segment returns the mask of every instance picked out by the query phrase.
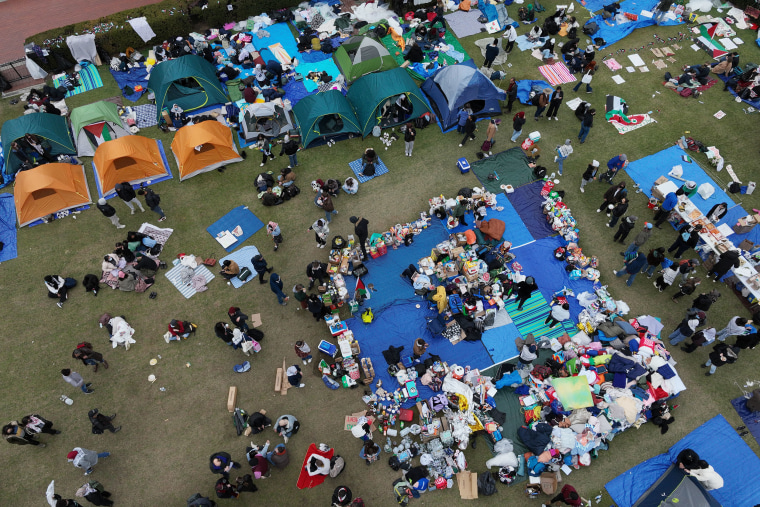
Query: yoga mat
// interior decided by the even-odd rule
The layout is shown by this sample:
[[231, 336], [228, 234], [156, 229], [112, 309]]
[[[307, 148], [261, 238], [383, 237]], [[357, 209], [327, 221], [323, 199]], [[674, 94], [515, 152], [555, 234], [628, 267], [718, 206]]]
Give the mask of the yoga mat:
[[206, 229], [215, 239], [220, 232], [229, 230], [230, 232], [238, 226], [242, 227], [242, 234], [237, 237], [237, 241], [225, 249], [227, 252], [231, 252], [240, 246], [245, 240], [264, 227], [263, 222], [250, 211], [248, 207], [242, 205], [233, 209]]
[[[569, 319], [556, 325], [551, 329], [544, 322], [550, 313], [550, 306], [544, 298], [540, 291], [535, 291], [527, 301], [525, 302], [521, 311], [517, 311], [517, 304], [515, 298], [506, 303], [505, 307], [522, 337], [526, 336], [529, 332], [533, 334], [537, 341], [542, 337], [554, 338], [558, 338], [565, 333], [572, 335], [575, 334], [573, 321]], [[534, 275], [533, 272], [525, 270], [523, 274], [530, 275]]]
[[542, 210], [543, 203], [545, 199], [540, 193], [544, 183], [542, 179], [541, 180], [516, 188], [514, 192], [508, 195], [509, 200], [525, 226], [535, 240], [557, 235], [557, 232], [550, 227]]
[[239, 288], [252, 280], [257, 279], [257, 275], [252, 263], [252, 258], [260, 253], [258, 249], [252, 245], [244, 247], [237, 251], [220, 259], [218, 264], [221, 271], [221, 265], [224, 261], [229, 260], [236, 262], [241, 270], [245, 267], [250, 268], [252, 275], [245, 281], [240, 280], [237, 276], [227, 281], [235, 288]]
[[554, 86], [577, 81], [577, 80], [570, 72], [566, 65], [561, 62], [557, 62], [551, 65], [545, 65], [537, 67], [539, 71], [550, 84]]
[[0, 196], [0, 241], [5, 245], [0, 252], [0, 263], [17, 258], [17, 240], [16, 217], [15, 205], [13, 195], [9, 193], [2, 193]]
[[362, 158], [358, 159], [349, 163], [351, 169], [360, 183], [364, 183], [374, 178], [389, 172], [389, 171], [378, 155], [377, 161], [375, 164], [375, 175], [370, 177], [360, 175], [362, 168]]
[[[80, 85], [67, 92], [65, 96], [66, 98], [83, 93], [90, 90], [102, 87], [103, 83], [99, 73], [95, 65], [86, 65], [78, 74]], [[61, 86], [64, 76], [62, 75], [53, 78], [53, 87]]]

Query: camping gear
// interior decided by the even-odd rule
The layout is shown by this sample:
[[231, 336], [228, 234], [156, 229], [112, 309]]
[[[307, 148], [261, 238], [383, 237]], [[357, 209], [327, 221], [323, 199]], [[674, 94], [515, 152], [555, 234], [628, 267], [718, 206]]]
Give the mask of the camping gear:
[[88, 186], [83, 166], [61, 163], [50, 163], [25, 171], [20, 172], [17, 177], [14, 192], [14, 199], [19, 227], [27, 225], [45, 216], [85, 205], [91, 202]]
[[70, 115], [70, 121], [77, 148], [77, 156], [93, 156], [97, 147], [104, 142], [132, 134], [126, 130], [119, 115], [118, 108], [113, 102], [101, 101], [73, 109]]
[[70, 134], [65, 117], [47, 113], [36, 113], [21, 116], [3, 123], [0, 135], [5, 161], [3, 176], [5, 182], [12, 180], [14, 175], [18, 172], [21, 166], [21, 162], [16, 156], [11, 156], [11, 143], [23, 137], [28, 133], [36, 135], [50, 144], [50, 154], [54, 156], [61, 155], [73, 155], [77, 152]]
[[317, 94], [304, 97], [293, 108], [293, 115], [303, 137], [303, 147], [307, 148], [335, 138], [357, 135], [362, 131], [351, 104], [339, 90], [328, 90]]
[[180, 181], [202, 173], [214, 170], [229, 164], [244, 160], [240, 155], [234, 142], [230, 128], [217, 121], [205, 121], [200, 123], [183, 127], [177, 131], [171, 146], [179, 171]]
[[470, 165], [466, 158], [465, 159], [464, 157], [457, 160], [457, 167], [459, 170], [461, 174], [465, 174], [469, 172], [470, 170]]
[[347, 39], [334, 52], [333, 59], [349, 84], [363, 76], [373, 72], [380, 72], [394, 68], [397, 64], [385, 46], [377, 40], [369, 36], [355, 36]]
[[293, 133], [293, 124], [292, 113], [289, 108], [285, 108], [277, 101], [271, 102], [248, 104], [242, 112], [243, 121], [241, 122], [242, 132], [240, 132], [241, 138], [247, 143], [255, 142], [260, 134], [270, 138], [275, 138], [288, 133], [291, 137], [300, 135], [296, 129]]
[[169, 168], [164, 164], [163, 152], [160, 145], [156, 140], [140, 136], [127, 136], [103, 143], [96, 150], [93, 160], [93, 164], [100, 193], [104, 196], [114, 193], [115, 185], [125, 181], [133, 185], [166, 176]]

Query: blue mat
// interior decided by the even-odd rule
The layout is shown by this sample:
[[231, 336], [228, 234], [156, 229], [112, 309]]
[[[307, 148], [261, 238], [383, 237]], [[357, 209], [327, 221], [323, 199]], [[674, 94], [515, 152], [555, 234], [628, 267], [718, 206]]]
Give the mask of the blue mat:
[[731, 400], [731, 403], [742, 420], [742, 423], [760, 445], [760, 412], [751, 412], [746, 406], [747, 399], [743, 396]]
[[678, 453], [685, 449], [690, 448], [711, 465], [724, 479], [724, 487], [709, 492], [721, 505], [735, 507], [751, 507], [760, 503], [760, 493], [757, 487], [747, 486], [756, 483], [756, 473], [760, 468], [760, 460], [720, 413], [700, 426], [678, 442], [665, 453], [656, 456], [630, 469], [606, 484], [606, 489], [618, 507], [631, 507], [660, 477], [676, 460]]
[[[332, 54], [328, 54], [321, 51], [312, 51], [308, 52], [299, 52], [298, 58], [301, 62], [308, 63], [314, 63], [322, 61], [328, 59], [332, 59]], [[335, 46], [334, 40], [332, 38], [330, 42], [333, 42], [333, 46]]]
[[[399, 387], [398, 381], [387, 373], [388, 364], [381, 353], [391, 346], [405, 348], [401, 353], [402, 358], [411, 356], [413, 343], [416, 338], [421, 337], [429, 344], [428, 353], [437, 355], [450, 364], [469, 365], [473, 368], [483, 369], [492, 365], [493, 361], [482, 343], [462, 341], [455, 345], [440, 337], [434, 338], [428, 329], [425, 317], [433, 318], [438, 312], [427, 310], [424, 302], [419, 310], [414, 302], [400, 302], [387, 308], [378, 315], [373, 305], [365, 303], [365, 307], [372, 306], [375, 316], [373, 323], [368, 325], [356, 318], [346, 321], [347, 325], [361, 345], [361, 356], [371, 358], [376, 374], [376, 380], [382, 380], [383, 389], [391, 392]], [[417, 382], [420, 399], [428, 399], [436, 393]], [[410, 401], [402, 405], [407, 408], [413, 406], [414, 402]], [[370, 265], [370, 274], [374, 268]], [[423, 358], [428, 357], [427, 353]]]
[[[147, 91], [148, 81], [148, 72], [143, 63], [139, 65], [141, 66], [130, 69], [129, 72], [122, 72], [111, 70], [110, 71], [125, 98], [133, 102], [138, 101], [143, 94]], [[143, 90], [139, 92], [134, 92], [130, 94], [126, 94], [124, 91], [124, 87], [128, 85], [133, 91], [136, 85], [142, 85]]]
[[[536, 241], [518, 248], [514, 248], [510, 251], [516, 256], [517, 261], [523, 268], [523, 274], [533, 276], [541, 292], [546, 300], [550, 302], [554, 293], [565, 287], [573, 290], [576, 295], [584, 291], [593, 292], [594, 283], [586, 279], [570, 280], [564, 268], [566, 263], [554, 260], [553, 253], [558, 246], [566, 246], [566, 242], [559, 236]], [[583, 309], [574, 297], [567, 297], [570, 308], [571, 319], [577, 323], [577, 316]], [[594, 251], [587, 251], [586, 255], [591, 255]]]
[[227, 252], [231, 252], [240, 246], [248, 238], [264, 227], [263, 222], [250, 211], [248, 207], [242, 205], [233, 209], [206, 229], [214, 239], [221, 232], [229, 230], [230, 232], [238, 226], [242, 228], [242, 235], [237, 237], [237, 241], [225, 249]]
[[530, 102], [529, 95], [532, 90], [534, 86], [540, 86], [542, 90], [544, 88], [549, 88], [554, 92], [554, 88], [550, 84], [545, 81], [541, 80], [520, 80], [516, 82], [518, 86], [517, 97], [522, 104], [527, 105], [534, 107]]
[[519, 353], [514, 342], [515, 338], [520, 337], [520, 332], [514, 322], [497, 328], [485, 331], [482, 335], [482, 342], [495, 365], [516, 357]]
[[[614, 26], [608, 26], [601, 15], [593, 16], [589, 21], [595, 21], [600, 29], [593, 36], [593, 38], [603, 38], [606, 43], [601, 49], [605, 48], [621, 40], [632, 33], [635, 29], [655, 25], [655, 21], [651, 18], [644, 17], [640, 15], [642, 10], [652, 11], [659, 2], [659, 0], [626, 0], [621, 2], [619, 12], [625, 12], [639, 15], [639, 19], [635, 21], [629, 21], [620, 25], [616, 25], [613, 21], [609, 21]], [[670, 26], [682, 24], [682, 21], [672, 20], [668, 20], [660, 24], [663, 26]], [[605, 2], [598, 8], [600, 9], [608, 2]]]
[[241, 270], [245, 267], [249, 268], [252, 274], [245, 282], [236, 277], [229, 280], [234, 288], [240, 288], [245, 284], [257, 278], [255, 271], [252, 264], [252, 258], [260, 253], [256, 246], [250, 245], [244, 247], [237, 251], [220, 259], [219, 260], [219, 267], [225, 260], [230, 260], [236, 262]]
[[534, 48], [540, 48], [546, 41], [550, 37], [543, 37], [539, 38], [540, 42], [533, 42], [529, 41], [527, 35], [519, 35], [515, 41], [520, 51], [532, 50]]
[[5, 245], [0, 252], [0, 263], [17, 258], [17, 238], [16, 219], [15, 202], [12, 194], [4, 193], [0, 195], [0, 241]]
[[375, 175], [370, 177], [362, 176], [359, 174], [362, 169], [361, 158], [356, 160], [349, 163], [351, 169], [360, 183], [364, 183], [378, 176], [388, 173], [389, 170], [378, 156], [375, 166]]
[[[505, 208], [501, 211], [496, 211], [491, 208], [487, 209], [486, 219], [490, 219], [495, 218], [504, 221], [507, 226], [504, 234], [503, 239], [512, 243], [513, 248], [534, 241], [533, 237], [510, 201], [505, 194], [501, 193], [496, 195], [497, 205]], [[466, 216], [469, 226], [460, 225], [450, 230], [451, 233], [462, 232], [474, 228], [474, 219], [471, 212], [468, 212]], [[445, 225], [445, 220], [440, 222]]]
[[[156, 139], [155, 141], [161, 154], [162, 160], [164, 166], [165, 174], [150, 179], [150, 184], [152, 185], [156, 183], [168, 180], [173, 178], [170, 167], [163, 148], [161, 140]], [[110, 199], [116, 197], [116, 192], [111, 192], [106, 195], [104, 195], [99, 178], [99, 174], [95, 167], [94, 160], [91, 163], [93, 170], [97, 190], [100, 198]], [[140, 188], [140, 182], [132, 184], [132, 188], [136, 190]]]
[[550, 313], [550, 307], [549, 302], [552, 298], [545, 298], [540, 291], [536, 291], [531, 296], [523, 305], [522, 310], [517, 311], [517, 303], [514, 299], [508, 302], [505, 307], [518, 331], [520, 335], [525, 336], [532, 333], [537, 340], [541, 337], [558, 338], [566, 333], [572, 337], [576, 332], [574, 322], [570, 320], [564, 321], [551, 328], [545, 322]]
[[[760, 100], [753, 100], [755, 101], [742, 99], [742, 101], [752, 106], [757, 109], [760, 109]], [[724, 76], [722, 75], [718, 75], [718, 78], [725, 83], [729, 80], [729, 77]], [[729, 88], [729, 91], [735, 98], [737, 95], [736, 91], [732, 88]]]
[[[716, 203], [725, 202], [729, 205], [729, 210], [719, 224], [727, 224], [732, 227], [739, 218], [749, 214], [743, 207], [737, 205], [729, 195], [705, 171], [697, 162], [687, 163], [682, 160], [681, 156], [688, 153], [677, 146], [674, 146], [638, 160], [630, 162], [626, 169], [628, 174], [641, 188], [647, 197], [651, 197], [651, 188], [657, 178], [668, 173], [673, 166], [681, 164], [684, 171], [684, 179], [695, 181], [699, 186], [703, 183], [711, 183], [715, 189], [714, 194], [706, 200], [696, 194], [692, 200], [699, 210], [706, 214]], [[760, 243], [760, 228], [755, 227], [748, 234], [733, 234], [728, 237], [736, 246], [743, 240], [747, 239], [755, 243]]]
[[310, 72], [325, 72], [334, 79], [341, 74], [340, 71], [332, 58], [315, 62], [305, 62], [298, 65], [295, 69], [296, 72], [305, 77], [302, 83], [308, 92], [315, 92], [318, 88], [318, 84], [312, 80], [306, 78]]
[[585, 5], [578, 2], [579, 5], [585, 8], [592, 13], [600, 10], [606, 5], [612, 2], [608, 0], [585, 0]]
[[516, 188], [514, 192], [507, 195], [520, 219], [531, 235], [536, 240], [556, 235], [556, 231], [552, 230], [545, 217], [542, 211], [542, 206], [544, 199], [540, 194], [542, 188], [544, 183], [542, 179]]
[[[270, 37], [259, 38], [256, 34], [252, 34], [252, 44], [261, 54], [262, 58], [266, 61], [271, 60], [275, 60], [273, 53], [269, 51], [268, 46], [279, 42], [291, 57], [299, 57], [299, 53], [296, 40], [290, 29], [289, 24], [285, 22], [281, 22], [263, 28], [264, 31], [269, 32]], [[264, 53], [268, 53], [266, 57]]]

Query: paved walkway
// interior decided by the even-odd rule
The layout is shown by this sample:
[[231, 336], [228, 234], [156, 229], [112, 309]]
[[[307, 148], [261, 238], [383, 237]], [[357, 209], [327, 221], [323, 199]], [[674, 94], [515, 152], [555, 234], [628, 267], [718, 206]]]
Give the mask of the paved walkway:
[[7, 0], [0, 3], [0, 62], [6, 62], [24, 57], [23, 43], [25, 39], [37, 33], [59, 27], [93, 19], [98, 19], [120, 11], [156, 3], [160, 0]]

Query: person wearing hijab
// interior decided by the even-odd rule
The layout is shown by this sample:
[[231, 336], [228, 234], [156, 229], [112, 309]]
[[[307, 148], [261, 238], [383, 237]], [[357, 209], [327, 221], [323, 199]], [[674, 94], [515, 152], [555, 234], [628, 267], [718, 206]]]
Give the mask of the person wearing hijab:
[[726, 214], [728, 209], [727, 203], [723, 202], [715, 205], [707, 212], [706, 216], [711, 222], [716, 223], [720, 221]]
[[516, 143], [522, 132], [523, 127], [526, 122], [525, 117], [525, 113], [521, 111], [514, 115], [513, 120], [513, 134], [510, 140], [514, 143]]

